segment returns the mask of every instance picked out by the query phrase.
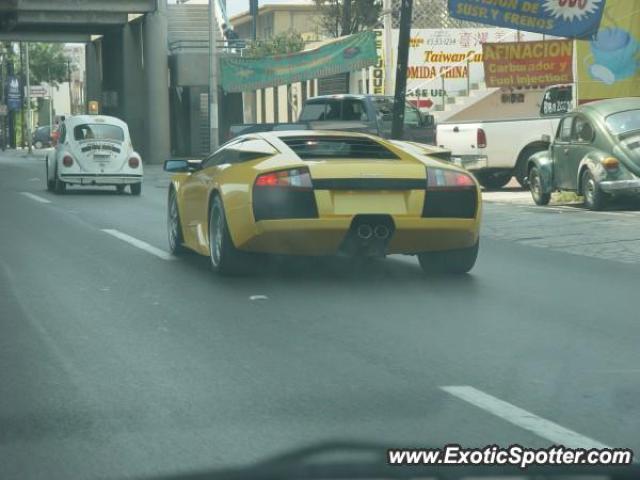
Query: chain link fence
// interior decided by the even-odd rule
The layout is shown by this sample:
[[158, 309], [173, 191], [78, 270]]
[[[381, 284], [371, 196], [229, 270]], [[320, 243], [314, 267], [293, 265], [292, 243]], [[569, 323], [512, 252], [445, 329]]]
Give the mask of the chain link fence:
[[[431, 28], [470, 28], [483, 26], [476, 23], [455, 19], [450, 16], [447, 7], [447, 0], [414, 0], [413, 5], [412, 28], [416, 29]], [[401, 0], [393, 0], [392, 8], [393, 10], [393, 28], [399, 28]]]

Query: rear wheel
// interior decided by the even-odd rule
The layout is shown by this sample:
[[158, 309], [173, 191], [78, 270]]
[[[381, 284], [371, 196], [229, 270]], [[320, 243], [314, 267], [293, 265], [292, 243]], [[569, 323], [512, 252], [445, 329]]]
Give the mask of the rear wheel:
[[119, 194], [123, 194], [125, 190], [125, 186], [123, 185], [117, 185], [116, 188], [117, 193]]
[[50, 191], [54, 191], [55, 187], [55, 180], [51, 180], [49, 177], [49, 172], [48, 157], [45, 161], [46, 169], [46, 178], [47, 190]]
[[584, 205], [591, 210], [600, 210], [604, 208], [606, 204], [606, 199], [605, 195], [600, 188], [593, 175], [587, 168], [582, 175], [582, 179], [581, 183], [582, 187], [582, 192], [584, 196]]
[[135, 196], [139, 196], [141, 194], [142, 188], [142, 183], [135, 183], [130, 185], [131, 194]]
[[36, 149], [42, 149], [43, 147], [43, 143], [39, 140], [34, 143], [35, 150]]
[[476, 262], [479, 248], [479, 240], [474, 246], [463, 249], [434, 252], [427, 252], [418, 254], [419, 263], [425, 273], [430, 274], [464, 274], [470, 271], [474, 266]]
[[57, 194], [64, 194], [66, 191], [66, 183], [60, 180], [56, 172], [54, 181], [54, 192]]
[[172, 187], [169, 194], [168, 207], [168, 214], [167, 219], [169, 250], [174, 254], [177, 255], [185, 253], [186, 249], [183, 245], [184, 239], [179, 215], [176, 192]]
[[210, 210], [209, 229], [209, 245], [211, 265], [214, 271], [223, 275], [234, 275], [242, 273], [246, 271], [248, 264], [248, 255], [236, 249], [231, 238], [221, 198], [217, 194], [213, 200]]
[[482, 186], [488, 189], [499, 189], [505, 186], [511, 180], [512, 174], [511, 172], [504, 172], [494, 173], [480, 172], [476, 174], [476, 177]]
[[540, 174], [538, 167], [534, 166], [530, 169], [529, 178], [529, 182], [531, 194], [534, 201], [537, 205], [542, 206], [546, 205], [550, 202], [551, 194], [549, 193], [544, 193]]

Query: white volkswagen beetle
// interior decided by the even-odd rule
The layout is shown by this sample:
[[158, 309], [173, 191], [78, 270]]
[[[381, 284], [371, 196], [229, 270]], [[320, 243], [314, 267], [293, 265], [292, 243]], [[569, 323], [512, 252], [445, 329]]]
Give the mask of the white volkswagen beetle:
[[67, 117], [60, 127], [58, 140], [53, 153], [46, 158], [47, 189], [61, 194], [65, 192], [67, 185], [77, 185], [116, 186], [118, 193], [123, 193], [126, 185], [129, 185], [132, 195], [140, 195], [142, 189], [143, 171], [141, 156], [133, 150], [127, 124], [117, 118], [105, 116], [78, 115], [80, 116]]

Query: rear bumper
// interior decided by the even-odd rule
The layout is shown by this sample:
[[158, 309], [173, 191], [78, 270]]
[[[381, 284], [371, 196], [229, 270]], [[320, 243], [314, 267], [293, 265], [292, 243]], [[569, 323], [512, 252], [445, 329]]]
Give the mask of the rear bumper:
[[451, 154], [451, 163], [471, 171], [476, 170], [480, 170], [488, 168], [488, 157], [484, 155], [459, 155]]
[[91, 174], [82, 173], [78, 174], [60, 174], [59, 176], [62, 181], [72, 184], [85, 185], [124, 185], [141, 183], [143, 179], [143, 175], [133, 174]]
[[630, 180], [607, 181], [603, 181], [599, 183], [601, 190], [607, 193], [634, 194], [640, 194], [640, 179], [628, 179]]
[[[237, 245], [242, 250], [280, 254], [311, 255], [334, 255], [339, 252], [353, 221], [352, 215], [343, 217], [307, 219], [269, 220], [256, 222], [255, 231], [243, 245]], [[448, 218], [392, 217], [395, 230], [388, 243], [387, 254], [414, 254], [424, 252], [466, 248], [475, 245], [479, 235], [479, 218], [468, 219]]]

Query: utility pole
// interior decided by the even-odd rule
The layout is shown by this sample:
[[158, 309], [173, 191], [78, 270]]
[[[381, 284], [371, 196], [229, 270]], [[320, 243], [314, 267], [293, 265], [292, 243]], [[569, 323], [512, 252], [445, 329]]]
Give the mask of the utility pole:
[[385, 76], [384, 81], [384, 93], [390, 96], [393, 89], [393, 53], [392, 49], [393, 41], [392, 23], [393, 19], [392, 12], [392, 0], [384, 0], [383, 7], [384, 49], [384, 72]]
[[409, 47], [412, 18], [412, 6], [413, 0], [402, 0], [401, 9], [396, 75], [395, 97], [393, 113], [392, 132], [391, 138], [395, 139], [401, 139], [403, 135], [406, 95], [407, 71]]
[[72, 85], [71, 74], [70, 59], [67, 59], [67, 73], [68, 81], [70, 108], [70, 115], [74, 115], [73, 106]]
[[341, 36], [350, 35], [351, 25], [351, 0], [343, 0], [343, 10]]
[[50, 132], [52, 131], [53, 127], [53, 89], [51, 81], [50, 67], [47, 67], [48, 88], [49, 92], [49, 126]]
[[209, 17], [209, 110], [210, 132], [210, 152], [217, 150], [219, 144], [218, 105], [218, 54], [217, 50], [218, 36], [218, 27], [214, 3], [216, 0], [209, 0], [209, 9], [208, 13]]
[[26, 68], [26, 72], [27, 108], [26, 131], [28, 150], [29, 154], [33, 153], [32, 152], [32, 146], [31, 123], [32, 119], [31, 112], [31, 102], [30, 79], [30, 67], [29, 48], [29, 44], [27, 41], [26, 46], [25, 58]]
[[257, 27], [259, 11], [259, 0], [250, 0], [250, 14], [252, 18], [252, 40], [254, 43], [257, 39]]

